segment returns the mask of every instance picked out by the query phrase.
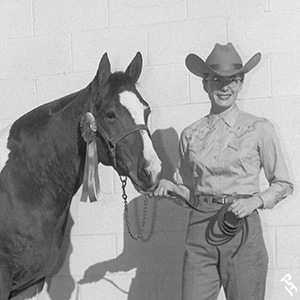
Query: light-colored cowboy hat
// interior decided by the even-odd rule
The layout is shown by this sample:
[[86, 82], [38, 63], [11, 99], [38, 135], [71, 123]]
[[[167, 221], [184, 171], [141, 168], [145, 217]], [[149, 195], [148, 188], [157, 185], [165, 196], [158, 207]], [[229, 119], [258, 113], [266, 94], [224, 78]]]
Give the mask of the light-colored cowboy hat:
[[217, 43], [205, 62], [201, 58], [195, 54], [189, 54], [186, 58], [186, 65], [190, 72], [197, 76], [204, 78], [210, 75], [215, 75], [224, 77], [236, 75], [241, 73], [245, 74], [255, 67], [261, 60], [261, 53], [255, 54], [243, 67], [243, 64], [240, 56], [237, 52], [231, 42], [226, 45], [221, 45]]

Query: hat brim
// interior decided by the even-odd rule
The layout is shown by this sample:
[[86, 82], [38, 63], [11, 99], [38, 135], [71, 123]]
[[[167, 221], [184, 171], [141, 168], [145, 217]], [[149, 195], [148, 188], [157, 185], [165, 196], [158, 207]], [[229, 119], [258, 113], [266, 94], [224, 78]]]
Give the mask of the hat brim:
[[217, 71], [213, 69], [203, 61], [200, 57], [195, 54], [190, 54], [186, 57], [186, 61], [185, 62], [188, 69], [191, 72], [195, 75], [204, 78], [208, 75], [213, 75], [222, 76], [224, 77], [236, 75], [241, 73], [245, 74], [251, 70], [260, 62], [261, 58], [261, 53], [256, 53], [243, 67], [239, 69], [223, 70]]

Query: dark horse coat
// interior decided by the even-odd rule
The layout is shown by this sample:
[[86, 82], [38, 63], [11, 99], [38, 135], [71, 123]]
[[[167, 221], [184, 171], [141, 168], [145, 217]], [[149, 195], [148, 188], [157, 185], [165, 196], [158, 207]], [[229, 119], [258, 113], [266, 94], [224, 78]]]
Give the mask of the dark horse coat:
[[[57, 262], [72, 198], [82, 184], [87, 143], [83, 140], [80, 128], [80, 120], [86, 112], [92, 111], [97, 124], [102, 130], [95, 133], [99, 162], [113, 166], [120, 175], [129, 176], [138, 191], [150, 192], [156, 187], [161, 169], [160, 162], [154, 150], [146, 124], [150, 109], [136, 89], [135, 84], [141, 72], [142, 64], [141, 53], [137, 54], [125, 72], [110, 73], [110, 64], [106, 54], [102, 57], [96, 77], [87, 87], [80, 91], [39, 107], [26, 114], [13, 123], [5, 139], [5, 131], [0, 133], [2, 150], [0, 163], [2, 162], [0, 178], [0, 300], [4, 300], [42, 279], [52, 270]], [[112, 153], [110, 144], [114, 137], [122, 135], [117, 141]], [[141, 123], [143, 127], [133, 128]]]

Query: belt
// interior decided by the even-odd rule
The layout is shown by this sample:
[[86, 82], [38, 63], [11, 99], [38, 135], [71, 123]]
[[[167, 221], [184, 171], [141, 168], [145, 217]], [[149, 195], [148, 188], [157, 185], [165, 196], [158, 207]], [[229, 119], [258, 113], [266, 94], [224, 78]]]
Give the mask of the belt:
[[252, 195], [246, 194], [234, 194], [230, 195], [200, 195], [196, 196], [196, 202], [198, 199], [198, 203], [197, 204], [201, 203], [214, 204], [222, 204], [222, 205], [235, 202], [236, 200], [244, 198], [248, 198], [252, 197]]

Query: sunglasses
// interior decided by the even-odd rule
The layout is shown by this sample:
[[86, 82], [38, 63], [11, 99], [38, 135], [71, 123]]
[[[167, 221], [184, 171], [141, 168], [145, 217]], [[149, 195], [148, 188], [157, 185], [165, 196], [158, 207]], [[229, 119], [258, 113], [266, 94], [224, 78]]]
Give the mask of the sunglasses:
[[214, 84], [220, 86], [229, 86], [233, 88], [237, 86], [239, 82], [242, 82], [242, 78], [239, 76], [229, 77], [224, 77], [212, 76], [214, 77], [209, 77], [205, 78], [206, 81], [210, 81]]

